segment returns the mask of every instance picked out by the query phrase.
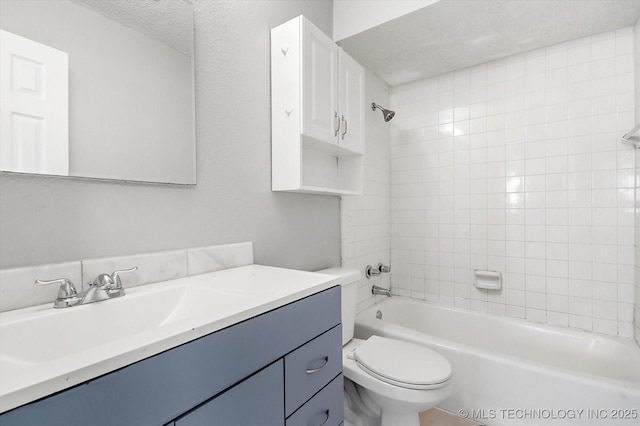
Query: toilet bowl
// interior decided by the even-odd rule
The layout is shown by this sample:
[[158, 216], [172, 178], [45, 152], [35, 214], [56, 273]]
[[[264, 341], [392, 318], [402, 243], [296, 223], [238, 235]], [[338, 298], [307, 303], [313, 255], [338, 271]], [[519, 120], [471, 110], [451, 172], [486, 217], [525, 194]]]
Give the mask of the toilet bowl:
[[381, 417], [381, 426], [419, 426], [419, 413], [435, 406], [451, 395], [452, 391], [451, 380], [451, 365], [444, 357], [429, 349], [412, 343], [373, 336], [367, 340], [353, 339], [343, 347], [343, 375], [360, 387], [360, 391], [378, 406]]
[[345, 386], [345, 423], [360, 426], [419, 426], [419, 413], [435, 406], [451, 395], [453, 389], [451, 383], [452, 370], [450, 364], [446, 358], [432, 350], [413, 343], [376, 336], [363, 340], [353, 338], [355, 322], [356, 297], [360, 273], [356, 270], [333, 268], [317, 272], [341, 276], [342, 296], [343, 355], [343, 374], [349, 386]]

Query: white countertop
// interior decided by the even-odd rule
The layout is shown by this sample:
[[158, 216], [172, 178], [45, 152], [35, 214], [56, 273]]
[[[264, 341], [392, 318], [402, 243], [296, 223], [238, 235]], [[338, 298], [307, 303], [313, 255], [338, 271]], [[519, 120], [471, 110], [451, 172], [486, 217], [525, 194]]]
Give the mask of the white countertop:
[[[338, 281], [337, 277], [315, 273], [257, 265], [250, 265], [127, 289], [127, 294], [120, 298], [64, 309], [53, 309], [53, 303], [0, 313], [0, 326], [11, 325], [21, 332], [6, 332], [5, 340], [0, 333], [0, 413], [115, 370], [190, 341], [336, 285]], [[152, 314], [128, 311], [127, 306], [155, 294], [154, 304], [178, 294], [172, 291], [185, 286], [197, 297], [200, 291], [210, 297], [209, 291], [213, 290], [220, 301], [216, 306], [205, 309], [206, 303], [185, 298], [181, 306], [173, 308], [172, 314], [156, 326], [140, 331], [133, 326], [145, 321], [153, 321]], [[56, 315], [74, 314], [73, 326], [66, 330], [46, 329], [46, 324], [56, 324]], [[20, 324], [35, 317], [41, 318], [42, 330], [20, 329]], [[114, 315], [120, 317], [114, 323], [113, 330], [109, 328]], [[191, 309], [190, 300], [201, 307]], [[41, 343], [37, 341], [46, 339], [49, 343]], [[127, 320], [133, 327], [126, 327]]]

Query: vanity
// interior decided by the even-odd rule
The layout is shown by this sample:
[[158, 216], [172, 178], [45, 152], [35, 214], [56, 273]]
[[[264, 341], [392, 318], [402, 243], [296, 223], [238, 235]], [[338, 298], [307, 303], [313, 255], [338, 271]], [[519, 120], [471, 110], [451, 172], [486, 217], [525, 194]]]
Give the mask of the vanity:
[[[2, 313], [0, 324], [4, 338], [0, 365], [0, 422], [4, 425], [205, 425], [341, 425], [343, 418], [343, 400], [340, 301], [340, 290], [335, 278], [320, 274], [255, 265], [241, 267], [132, 288], [126, 296], [113, 300], [65, 309], [53, 309], [51, 304]], [[58, 344], [45, 324], [56, 329], [65, 321], [71, 321], [76, 325], [70, 331], [80, 343]], [[21, 324], [40, 325], [40, 331], [25, 334]], [[42, 352], [34, 355], [26, 351], [31, 344]], [[57, 339], [64, 339], [66, 331], [57, 329]], [[28, 348], [20, 353], [20, 338]], [[28, 339], [45, 340], [39, 344]], [[131, 309], [141, 311], [130, 316]]]

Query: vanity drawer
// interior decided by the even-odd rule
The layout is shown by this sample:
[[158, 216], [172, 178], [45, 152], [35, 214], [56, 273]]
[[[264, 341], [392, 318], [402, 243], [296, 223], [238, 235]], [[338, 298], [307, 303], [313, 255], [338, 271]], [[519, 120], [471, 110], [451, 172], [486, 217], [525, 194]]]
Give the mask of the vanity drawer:
[[286, 420], [286, 426], [338, 426], [342, 424], [344, 415], [343, 388], [343, 376], [340, 374], [316, 395]]
[[285, 386], [286, 390], [285, 401], [285, 415], [287, 416], [291, 414], [334, 378], [342, 372], [342, 349], [341, 345], [342, 331], [341, 325], [338, 325], [285, 356]]

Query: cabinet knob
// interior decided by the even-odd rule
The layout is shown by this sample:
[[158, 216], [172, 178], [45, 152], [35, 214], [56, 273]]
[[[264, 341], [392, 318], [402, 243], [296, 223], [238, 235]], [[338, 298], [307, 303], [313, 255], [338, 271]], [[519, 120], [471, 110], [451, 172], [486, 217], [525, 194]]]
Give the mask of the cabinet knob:
[[285, 56], [287, 55], [289, 48], [288, 46], [284, 46], [286, 47], [282, 47], [281, 50], [282, 54]]
[[285, 114], [286, 112], [287, 116], [291, 116], [290, 115], [293, 111], [293, 109], [292, 108], [289, 108], [285, 109]]

